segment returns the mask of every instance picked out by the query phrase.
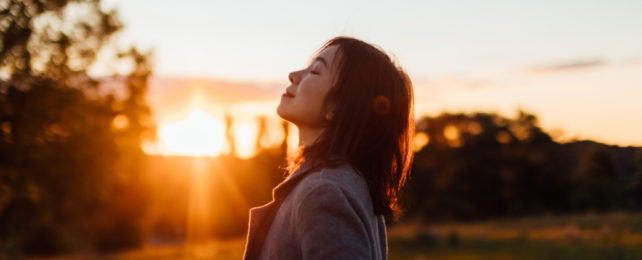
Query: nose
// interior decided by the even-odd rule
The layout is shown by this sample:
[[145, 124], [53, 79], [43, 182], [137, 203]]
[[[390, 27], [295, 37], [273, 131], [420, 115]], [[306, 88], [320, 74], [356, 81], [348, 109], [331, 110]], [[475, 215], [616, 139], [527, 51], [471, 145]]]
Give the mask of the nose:
[[297, 75], [295, 70], [294, 72], [290, 72], [288, 76], [289, 78], [289, 80], [292, 84], [297, 85], [299, 80]]

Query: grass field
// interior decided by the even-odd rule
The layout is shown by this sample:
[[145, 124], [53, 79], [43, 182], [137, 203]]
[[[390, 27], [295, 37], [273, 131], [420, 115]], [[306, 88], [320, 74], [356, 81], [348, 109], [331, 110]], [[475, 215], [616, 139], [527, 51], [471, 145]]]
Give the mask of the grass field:
[[[642, 213], [610, 213], [608, 214], [591, 214], [567, 216], [537, 216], [524, 218], [465, 223], [444, 223], [436, 225], [403, 224], [389, 227], [389, 259], [517, 259], [521, 260], [534, 259], [642, 259]], [[60, 257], [55, 259], [84, 259], [88, 258], [107, 259], [241, 259], [243, 251], [244, 238], [222, 241], [213, 241], [197, 245], [150, 247], [108, 255], [81, 255], [70, 257]]]
[[389, 237], [390, 259], [539, 259], [642, 259], [642, 214], [611, 213], [607, 214], [591, 214], [567, 216], [537, 216], [525, 218], [466, 223], [444, 223], [432, 226], [412, 225], [400, 225], [389, 228]]

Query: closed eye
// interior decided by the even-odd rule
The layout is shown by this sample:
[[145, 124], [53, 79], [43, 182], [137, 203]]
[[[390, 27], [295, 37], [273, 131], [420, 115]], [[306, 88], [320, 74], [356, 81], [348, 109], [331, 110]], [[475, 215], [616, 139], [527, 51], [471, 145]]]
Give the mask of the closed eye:
[[320, 75], [320, 73], [319, 66], [312, 66], [316, 64], [312, 64], [308, 67], [309, 69], [311, 74]]

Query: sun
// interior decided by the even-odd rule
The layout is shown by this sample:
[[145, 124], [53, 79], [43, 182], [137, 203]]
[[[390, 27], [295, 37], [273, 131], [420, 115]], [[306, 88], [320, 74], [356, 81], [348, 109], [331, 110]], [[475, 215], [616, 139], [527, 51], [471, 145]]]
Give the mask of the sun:
[[195, 109], [185, 118], [179, 121], [174, 122], [161, 125], [158, 131], [160, 142], [160, 148], [163, 154], [196, 156], [216, 156], [220, 154], [225, 144], [225, 128], [221, 120], [211, 116], [199, 109]]

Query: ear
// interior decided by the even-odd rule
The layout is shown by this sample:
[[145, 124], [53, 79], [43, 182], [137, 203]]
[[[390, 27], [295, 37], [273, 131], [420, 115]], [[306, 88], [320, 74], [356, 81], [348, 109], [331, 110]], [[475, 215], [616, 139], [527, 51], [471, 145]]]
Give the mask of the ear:
[[325, 117], [326, 121], [329, 121], [334, 117], [335, 111], [336, 110], [332, 109], [327, 113], [326, 113]]
[[325, 113], [324, 118], [327, 121], [329, 121], [334, 117], [335, 113], [335, 108], [337, 107], [333, 104], [329, 104], [327, 108], [326, 109], [327, 112]]

